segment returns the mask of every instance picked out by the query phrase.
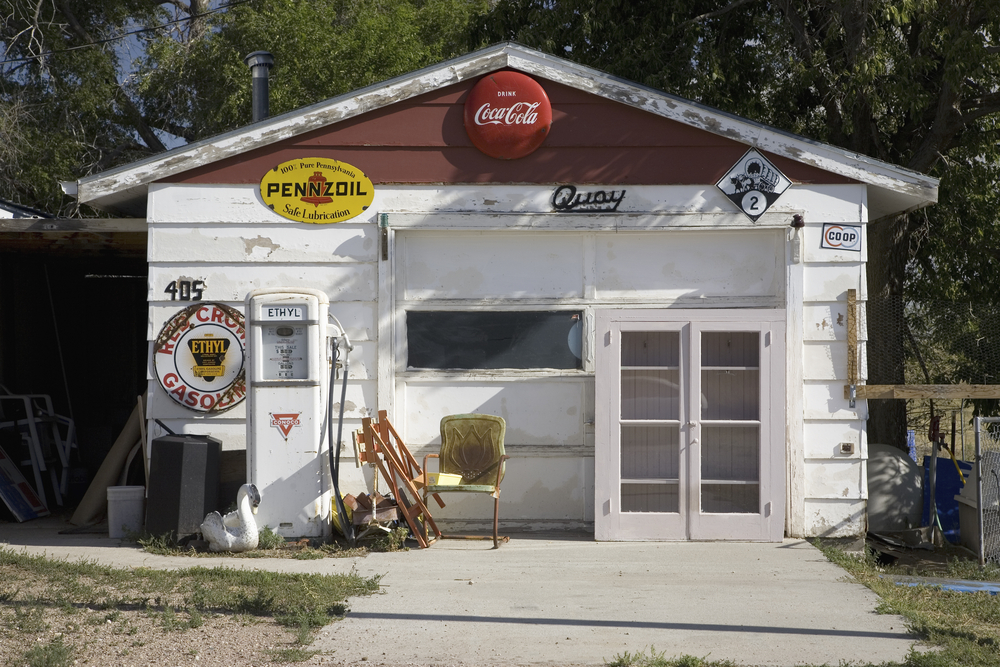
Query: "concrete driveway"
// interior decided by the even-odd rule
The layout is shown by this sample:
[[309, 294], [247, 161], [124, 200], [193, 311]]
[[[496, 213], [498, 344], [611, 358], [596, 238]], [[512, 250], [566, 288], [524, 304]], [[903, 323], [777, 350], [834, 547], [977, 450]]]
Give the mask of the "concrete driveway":
[[117, 566], [167, 568], [216, 565], [244, 569], [329, 573], [355, 571], [363, 575], [381, 574], [384, 594], [351, 600], [348, 618], [324, 628], [314, 646], [337, 664], [392, 665], [599, 665], [621, 653], [655, 649], [671, 657], [687, 654], [716, 660], [729, 659], [743, 665], [821, 665], [825, 663], [901, 661], [915, 641], [900, 617], [874, 614], [878, 598], [806, 542], [791, 539], [779, 544], [721, 543], [604, 543], [553, 536], [515, 536], [498, 550], [490, 550], [491, 542], [444, 540], [425, 550], [370, 555], [366, 558], [305, 561], [286, 559], [196, 559], [150, 555], [102, 535], [59, 535], [67, 525], [50, 519], [19, 524], [0, 524], [0, 540], [17, 549], [59, 558], [86, 559]]

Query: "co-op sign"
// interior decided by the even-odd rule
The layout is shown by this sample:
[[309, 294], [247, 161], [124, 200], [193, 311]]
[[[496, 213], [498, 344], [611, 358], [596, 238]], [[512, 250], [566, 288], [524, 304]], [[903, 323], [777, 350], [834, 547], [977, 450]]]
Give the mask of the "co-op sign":
[[829, 223], [825, 223], [823, 227], [821, 244], [821, 248], [828, 249], [842, 250], [860, 252], [861, 248], [862, 230], [861, 226], [853, 226]]

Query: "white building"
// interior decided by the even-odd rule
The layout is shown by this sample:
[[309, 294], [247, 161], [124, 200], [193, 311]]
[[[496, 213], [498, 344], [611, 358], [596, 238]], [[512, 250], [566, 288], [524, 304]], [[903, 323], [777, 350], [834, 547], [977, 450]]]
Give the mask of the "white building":
[[[847, 369], [846, 308], [848, 289], [865, 302], [866, 224], [937, 200], [936, 179], [789, 134], [509, 43], [485, 50], [78, 181], [79, 202], [148, 222], [150, 376], [148, 426], [155, 437], [158, 419], [175, 431], [214, 435], [231, 452], [245, 448], [245, 403], [224, 411], [193, 411], [166, 392], [156, 377], [151, 344], [168, 320], [195, 298], [242, 310], [247, 292], [265, 286], [321, 289], [357, 346], [351, 358], [345, 432], [383, 409], [417, 455], [436, 449], [439, 418], [450, 413], [487, 412], [506, 418], [508, 471], [500, 507], [504, 529], [592, 528], [599, 539], [720, 539], [781, 540], [782, 536], [853, 535], [865, 531], [866, 489], [865, 401], [852, 408], [844, 396]], [[351, 188], [373, 187], [368, 208], [334, 189], [286, 194], [273, 211], [264, 200], [282, 196], [278, 166], [331, 182], [340, 177], [320, 165], [339, 164]], [[434, 513], [440, 523], [486, 524], [491, 518], [490, 498], [468, 497]], [[330, 207], [327, 224], [300, 222], [281, 202], [297, 201], [314, 216]], [[528, 154], [503, 160], [483, 153], [510, 149]], [[278, 184], [269, 192], [261, 184], [270, 171]], [[493, 106], [466, 102], [490, 93]], [[527, 99], [535, 85], [549, 100]]]

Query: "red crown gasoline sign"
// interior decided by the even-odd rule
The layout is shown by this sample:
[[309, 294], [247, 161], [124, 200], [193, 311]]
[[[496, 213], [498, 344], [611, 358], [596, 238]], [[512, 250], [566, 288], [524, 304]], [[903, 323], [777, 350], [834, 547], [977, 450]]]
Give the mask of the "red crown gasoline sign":
[[464, 122], [466, 131], [472, 142], [480, 151], [492, 157], [502, 159], [516, 159], [530, 154], [540, 146], [548, 135], [552, 120], [551, 106], [548, 97], [540, 84], [526, 75], [510, 71], [501, 71], [489, 75], [480, 80], [469, 93], [464, 106]]

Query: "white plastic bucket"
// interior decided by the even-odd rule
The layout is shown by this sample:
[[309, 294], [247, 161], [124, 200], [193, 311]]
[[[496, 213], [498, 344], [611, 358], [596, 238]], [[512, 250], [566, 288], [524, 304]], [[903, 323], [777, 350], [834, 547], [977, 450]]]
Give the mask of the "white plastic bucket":
[[145, 486], [114, 486], [107, 489], [109, 537], [114, 538], [124, 538], [126, 530], [136, 533], [140, 533], [144, 524]]

